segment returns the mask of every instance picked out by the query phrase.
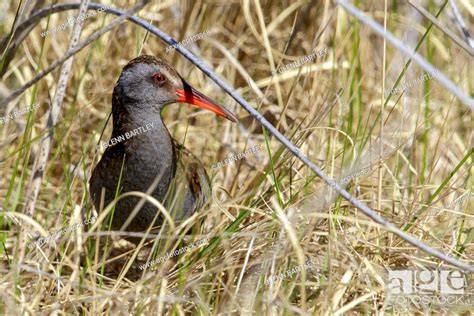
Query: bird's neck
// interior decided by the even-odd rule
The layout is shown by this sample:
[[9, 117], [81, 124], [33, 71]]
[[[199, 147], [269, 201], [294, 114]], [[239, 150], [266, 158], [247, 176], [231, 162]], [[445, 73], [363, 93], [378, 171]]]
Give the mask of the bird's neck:
[[151, 108], [145, 104], [135, 104], [133, 100], [124, 99], [119, 97], [120, 94], [114, 91], [112, 106], [113, 120], [113, 128], [111, 140], [115, 137], [122, 140], [111, 147], [111, 151], [119, 156], [127, 157], [124, 163], [124, 175], [125, 179], [131, 179], [137, 177], [136, 181], [129, 182], [125, 181], [123, 190], [127, 191], [139, 191], [146, 192], [154, 182], [157, 176], [161, 177], [157, 186], [154, 190], [153, 196], [160, 201], [164, 199], [169, 186], [176, 172], [177, 164], [175, 148], [171, 137], [167, 129], [162, 120], [158, 109]]
[[[120, 143], [124, 146], [133, 146], [133, 151], [137, 154], [149, 153], [152, 158], [153, 152], [158, 151], [162, 160], [161, 162], [168, 166], [168, 162], [162, 161], [172, 159], [175, 155], [172, 139], [164, 123], [158, 110], [152, 109], [149, 106], [137, 104], [124, 103], [124, 100], [114, 97], [112, 109], [113, 119], [113, 129], [111, 138], [116, 138], [125, 137], [128, 141]], [[158, 159], [155, 155], [154, 159]]]
[[163, 122], [159, 113], [150, 113], [146, 111], [130, 111], [126, 109], [122, 109], [119, 111], [113, 111], [113, 126], [112, 137], [117, 137], [126, 133], [132, 133], [138, 131], [143, 134], [145, 129], [147, 133], [150, 132], [155, 135], [160, 134], [164, 134], [163, 137], [167, 138], [171, 142], [168, 131], [166, 127]]

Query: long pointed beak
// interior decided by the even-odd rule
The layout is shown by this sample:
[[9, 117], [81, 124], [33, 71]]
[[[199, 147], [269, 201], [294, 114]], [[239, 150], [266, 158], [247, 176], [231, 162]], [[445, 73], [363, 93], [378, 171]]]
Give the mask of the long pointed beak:
[[180, 89], [176, 90], [177, 102], [181, 102], [191, 104], [196, 106], [213, 112], [220, 116], [224, 117], [233, 122], [237, 124], [238, 120], [237, 117], [232, 112], [228, 110], [224, 107], [219, 105], [213, 100], [200, 92], [191, 86], [182, 79], [184, 89]]

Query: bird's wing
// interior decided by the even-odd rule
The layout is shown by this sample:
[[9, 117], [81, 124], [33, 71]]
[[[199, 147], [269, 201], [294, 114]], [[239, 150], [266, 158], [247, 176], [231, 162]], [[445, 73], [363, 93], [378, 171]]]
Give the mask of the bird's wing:
[[175, 177], [168, 191], [167, 198], [167, 207], [173, 213], [175, 219], [184, 219], [203, 206], [206, 202], [210, 200], [211, 194], [211, 188], [210, 181], [205, 169], [202, 164], [190, 151], [173, 139], [173, 144], [176, 152], [177, 164], [177, 168]]

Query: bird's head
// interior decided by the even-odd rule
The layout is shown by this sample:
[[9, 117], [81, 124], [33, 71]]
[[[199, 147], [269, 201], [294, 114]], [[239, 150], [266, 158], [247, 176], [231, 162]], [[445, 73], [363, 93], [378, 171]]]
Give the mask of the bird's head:
[[230, 111], [194, 88], [185, 81], [177, 72], [177, 71], [165, 62], [153, 56], [143, 55], [132, 60], [124, 67], [120, 76], [114, 89], [114, 96], [119, 95], [126, 104], [135, 104], [141, 106], [152, 107], [160, 111], [167, 105], [172, 103], [181, 102], [188, 103], [213, 112], [234, 122], [238, 122], [237, 117]]

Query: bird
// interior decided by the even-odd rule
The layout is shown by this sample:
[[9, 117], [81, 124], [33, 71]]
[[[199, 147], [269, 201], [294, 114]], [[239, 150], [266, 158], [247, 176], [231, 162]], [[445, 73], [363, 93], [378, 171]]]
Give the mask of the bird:
[[[179, 102], [186, 103], [208, 110], [235, 123], [239, 122], [236, 115], [187, 83], [173, 67], [161, 59], [151, 55], [142, 55], [130, 61], [124, 66], [113, 90], [112, 99], [112, 112], [113, 128], [110, 140], [106, 144], [104, 153], [92, 172], [89, 184], [90, 195], [95, 209], [100, 212], [121, 194], [136, 191], [145, 193], [149, 190], [150, 195], [165, 206], [175, 221], [181, 221], [189, 217], [207, 202], [211, 194], [211, 186], [208, 174], [199, 159], [171, 136], [161, 117], [162, 109], [170, 104]], [[163, 216], [155, 205], [147, 201], [138, 206], [141, 197], [126, 195], [115, 204], [110, 228], [115, 231], [119, 230], [135, 232], [145, 232], [150, 226], [159, 227], [163, 221]]]

